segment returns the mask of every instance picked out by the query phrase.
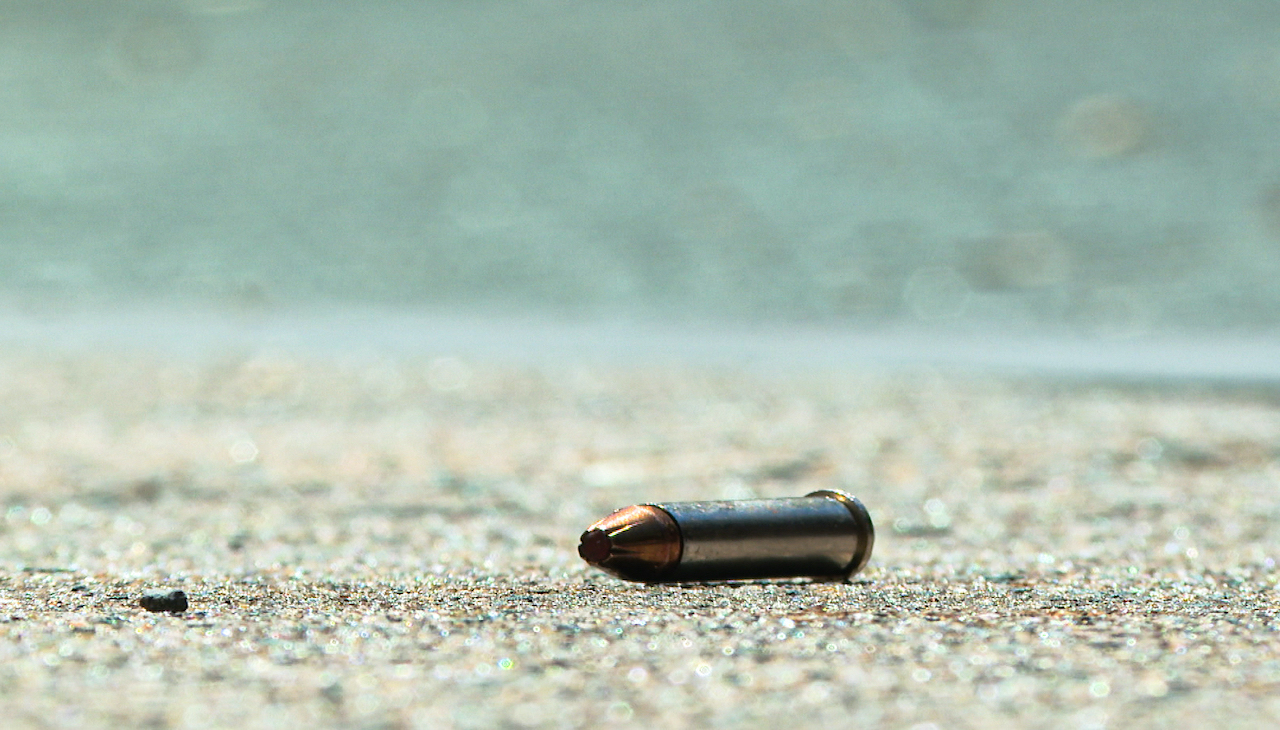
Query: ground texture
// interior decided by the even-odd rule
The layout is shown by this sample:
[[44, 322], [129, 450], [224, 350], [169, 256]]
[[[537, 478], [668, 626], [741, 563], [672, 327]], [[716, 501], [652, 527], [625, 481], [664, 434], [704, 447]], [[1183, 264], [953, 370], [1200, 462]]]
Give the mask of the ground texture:
[[[1273, 727], [1280, 718], [1280, 665], [1275, 564], [1280, 548], [1280, 402], [1268, 391], [829, 372], [780, 373], [674, 368], [489, 368], [452, 358], [311, 360], [251, 353], [202, 361], [9, 355], [0, 360], [0, 713], [6, 727], [707, 727], [1085, 728], [1195, 726]], [[848, 584], [631, 585], [586, 568], [573, 551], [582, 528], [615, 508], [642, 501], [799, 495], [832, 486], [861, 496], [880, 529], [870, 567]], [[136, 605], [143, 592], [184, 589], [192, 605], [183, 614], [150, 613]]]

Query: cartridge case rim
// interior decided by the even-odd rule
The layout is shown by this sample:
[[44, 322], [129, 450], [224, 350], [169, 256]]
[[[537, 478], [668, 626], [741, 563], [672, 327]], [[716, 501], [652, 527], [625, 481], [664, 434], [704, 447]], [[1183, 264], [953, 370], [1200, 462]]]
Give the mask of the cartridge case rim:
[[823, 497], [833, 499], [842, 503], [848, 510], [852, 516], [858, 528], [857, 533], [860, 537], [859, 544], [859, 550], [855, 553], [842, 577], [847, 580], [862, 570], [868, 563], [872, 554], [875, 540], [875, 533], [874, 526], [868, 510], [858, 498], [841, 490], [831, 489], [816, 490], [804, 496], [809, 497]]

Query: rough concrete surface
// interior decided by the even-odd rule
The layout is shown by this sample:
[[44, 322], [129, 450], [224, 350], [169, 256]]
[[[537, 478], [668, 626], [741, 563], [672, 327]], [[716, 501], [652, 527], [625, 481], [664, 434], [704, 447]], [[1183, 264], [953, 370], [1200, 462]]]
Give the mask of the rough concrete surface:
[[[1058, 728], [1228, 726], [1273, 727], [1280, 715], [1276, 582], [1280, 403], [1268, 389], [1135, 386], [942, 376], [648, 367], [487, 367], [450, 357], [372, 360], [245, 354], [205, 360], [10, 354], [0, 360], [0, 713], [7, 727], [749, 727]], [[573, 553], [581, 529], [617, 507], [642, 501], [796, 495], [836, 485], [863, 498], [880, 530], [871, 566], [849, 583], [768, 582], [739, 585], [632, 585], [590, 570]], [[184, 590], [191, 607], [176, 614], [145, 612], [137, 600], [149, 591]]]

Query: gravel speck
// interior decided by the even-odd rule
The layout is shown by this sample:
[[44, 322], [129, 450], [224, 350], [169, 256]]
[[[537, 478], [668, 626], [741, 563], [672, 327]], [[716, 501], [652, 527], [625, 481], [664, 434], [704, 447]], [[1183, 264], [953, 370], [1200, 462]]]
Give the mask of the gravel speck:
[[143, 595], [139, 600], [139, 605], [147, 611], [156, 612], [180, 613], [186, 611], [189, 606], [187, 597], [184, 591], [180, 590], [154, 592]]

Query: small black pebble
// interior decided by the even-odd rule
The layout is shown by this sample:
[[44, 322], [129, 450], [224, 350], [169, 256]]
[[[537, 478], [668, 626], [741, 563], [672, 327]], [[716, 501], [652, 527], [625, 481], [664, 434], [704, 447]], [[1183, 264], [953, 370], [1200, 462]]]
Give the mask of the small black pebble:
[[160, 612], [181, 613], [188, 609], [188, 601], [185, 592], [180, 590], [147, 593], [139, 599], [139, 604], [143, 609], [154, 612]]

